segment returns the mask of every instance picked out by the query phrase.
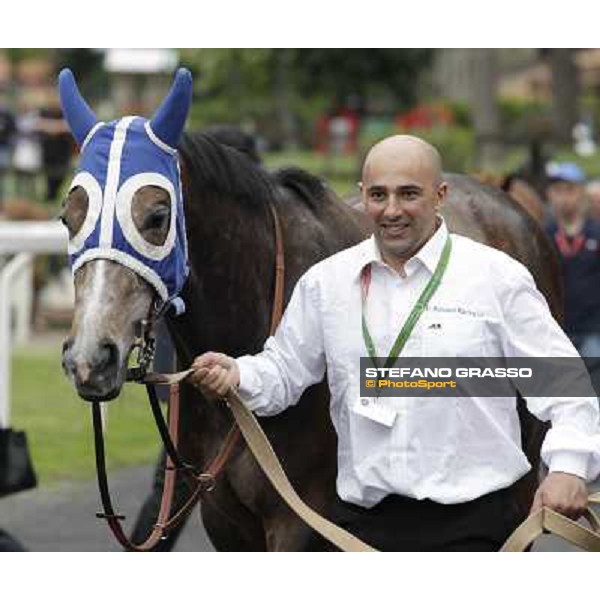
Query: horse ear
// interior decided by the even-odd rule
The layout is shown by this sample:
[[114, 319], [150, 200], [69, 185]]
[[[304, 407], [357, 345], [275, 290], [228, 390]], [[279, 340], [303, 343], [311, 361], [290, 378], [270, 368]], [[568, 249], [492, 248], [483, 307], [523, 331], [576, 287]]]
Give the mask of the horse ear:
[[184, 68], [180, 68], [177, 72], [172, 86], [167, 96], [154, 114], [150, 122], [150, 125], [153, 132], [162, 142], [172, 147], [176, 147], [184, 127], [192, 100], [192, 77], [190, 71]]
[[73, 74], [70, 69], [64, 69], [59, 73], [58, 85], [61, 104], [64, 116], [75, 140], [81, 148], [88, 134], [98, 121], [96, 116], [82, 96], [78, 88]]

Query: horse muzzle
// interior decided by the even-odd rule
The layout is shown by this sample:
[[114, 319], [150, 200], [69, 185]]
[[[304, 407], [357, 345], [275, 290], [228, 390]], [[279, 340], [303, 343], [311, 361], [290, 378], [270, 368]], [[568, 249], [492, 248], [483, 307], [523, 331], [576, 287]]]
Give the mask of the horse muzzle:
[[99, 402], [112, 400], [119, 395], [124, 379], [124, 369], [121, 364], [118, 346], [111, 340], [105, 339], [93, 347], [81, 347], [77, 345], [74, 339], [70, 338], [63, 344], [63, 356], [62, 363], [63, 369], [75, 387], [78, 394], [86, 401]]

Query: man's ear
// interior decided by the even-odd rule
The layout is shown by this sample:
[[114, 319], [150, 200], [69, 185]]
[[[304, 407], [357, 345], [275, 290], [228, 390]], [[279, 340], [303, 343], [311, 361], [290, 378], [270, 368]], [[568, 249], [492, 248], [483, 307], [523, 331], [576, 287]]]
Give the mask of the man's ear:
[[357, 182], [357, 186], [360, 192], [362, 204], [366, 206], [366, 202], [365, 191], [364, 185], [362, 181]]
[[446, 182], [441, 182], [438, 187], [436, 192], [437, 198], [437, 202], [436, 209], [440, 209], [446, 199], [448, 191], [448, 186]]

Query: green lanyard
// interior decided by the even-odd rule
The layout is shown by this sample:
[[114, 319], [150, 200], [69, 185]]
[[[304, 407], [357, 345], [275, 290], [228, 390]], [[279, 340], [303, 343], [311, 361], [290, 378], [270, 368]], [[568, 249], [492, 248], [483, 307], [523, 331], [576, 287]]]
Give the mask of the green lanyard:
[[[448, 235], [438, 263], [430, 279], [400, 331], [385, 363], [386, 369], [391, 366], [400, 354], [428, 303], [438, 288], [448, 265], [452, 246], [450, 235]], [[371, 279], [371, 266], [369, 263], [361, 274], [362, 310], [362, 333], [366, 347], [375, 367], [379, 366], [376, 361], [377, 353], [366, 322], [365, 313], [365, 306]]]

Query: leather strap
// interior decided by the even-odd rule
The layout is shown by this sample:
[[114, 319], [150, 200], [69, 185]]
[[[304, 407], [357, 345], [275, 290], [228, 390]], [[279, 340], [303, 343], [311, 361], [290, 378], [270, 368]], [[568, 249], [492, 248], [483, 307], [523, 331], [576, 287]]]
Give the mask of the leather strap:
[[[308, 525], [326, 539], [342, 550], [350, 552], [366, 552], [375, 550], [354, 536], [324, 518], [307, 505], [299, 496], [288, 479], [268, 439], [253, 414], [245, 405], [236, 391], [231, 388], [226, 397], [226, 401], [244, 438], [260, 467], [281, 497], [296, 514], [300, 518]], [[193, 369], [173, 374], [165, 374], [149, 373], [148, 378], [152, 383], [171, 385], [180, 383], [193, 373]]]
[[283, 237], [280, 221], [273, 205], [271, 203], [270, 208], [273, 220], [275, 233], [276, 253], [274, 297], [272, 307], [272, 312], [270, 324], [270, 335], [274, 334], [283, 314], [284, 304], [285, 268], [285, 261]]
[[[183, 378], [171, 378], [151, 373], [147, 373], [143, 380], [146, 385], [153, 413], [167, 452], [167, 457], [161, 504], [157, 521], [147, 539], [142, 544], [135, 544], [127, 537], [119, 522], [125, 517], [114, 512], [107, 479], [103, 436], [100, 414], [100, 405], [96, 402], [92, 406], [98, 482], [104, 513], [97, 513], [97, 517], [106, 519], [116, 538], [123, 547], [132, 551], [151, 551], [164, 535], [181, 521], [193, 508], [202, 494], [211, 491], [214, 487], [216, 479], [227, 463], [239, 441], [241, 434], [239, 427], [235, 422], [227, 434], [216, 456], [207, 468], [201, 473], [194, 472], [194, 468], [184, 463], [177, 450], [178, 429], [180, 410], [179, 383]], [[284, 246], [281, 225], [274, 206], [270, 205], [274, 226], [276, 247], [274, 293], [269, 332], [271, 336], [275, 331], [283, 314], [285, 275]], [[190, 496], [176, 514], [171, 515], [177, 472], [182, 473], [189, 481], [191, 492]], [[171, 385], [169, 404], [168, 427], [165, 422], [153, 386], [158, 383]]]
[[[588, 507], [582, 517], [591, 525], [589, 529], [562, 515], [544, 506], [542, 509], [531, 515], [516, 529], [501, 548], [501, 552], [522, 552], [541, 535], [547, 532], [552, 533], [580, 548], [592, 552], [600, 552], [600, 518]], [[600, 503], [600, 493], [589, 496], [589, 504]]]

